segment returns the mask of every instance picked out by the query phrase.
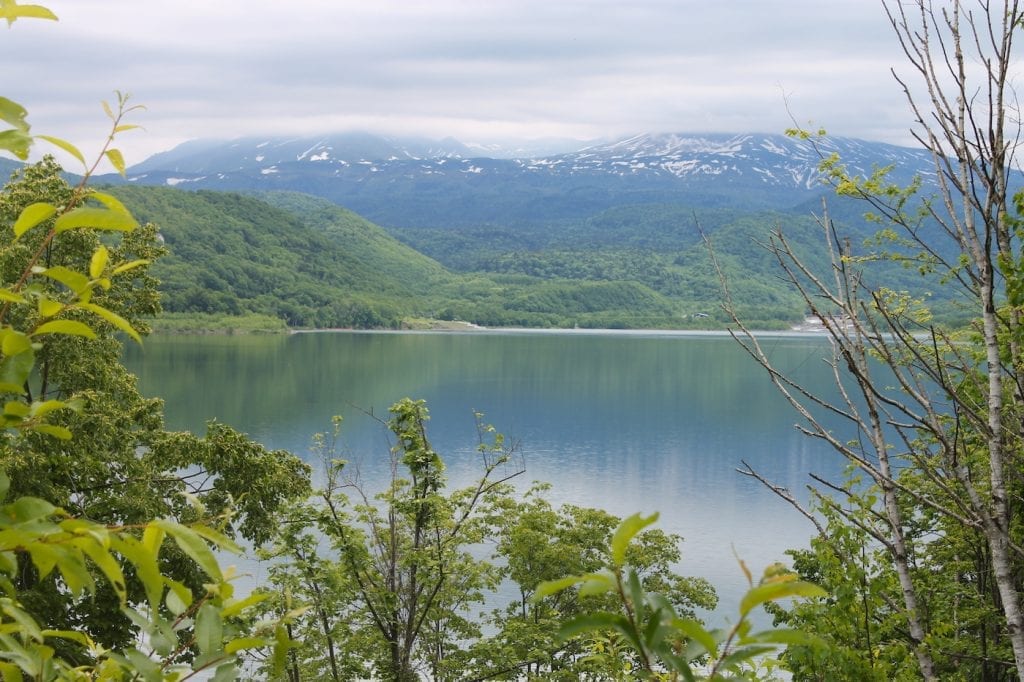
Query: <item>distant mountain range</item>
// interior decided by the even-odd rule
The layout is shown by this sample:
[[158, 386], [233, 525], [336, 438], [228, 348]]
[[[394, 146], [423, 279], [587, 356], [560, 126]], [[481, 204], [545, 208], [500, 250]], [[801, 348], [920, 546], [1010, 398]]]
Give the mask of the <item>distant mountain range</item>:
[[847, 138], [828, 138], [818, 143], [770, 134], [645, 134], [610, 143], [589, 145], [567, 153], [501, 159], [456, 140], [404, 140], [352, 133], [304, 138], [243, 138], [226, 142], [192, 141], [129, 168], [127, 182], [191, 189], [259, 191], [295, 190], [327, 198], [385, 227], [406, 229], [549, 223], [554, 220], [581, 219], [616, 206], [661, 203], [754, 210], [791, 208], [823, 192], [817, 168], [823, 154], [838, 153], [851, 173], [869, 174], [874, 167], [894, 165], [894, 180], [906, 183], [914, 174], [929, 175], [932, 161], [924, 151]]
[[[141, 220], [156, 223], [171, 253], [155, 265], [169, 311], [270, 314], [294, 326], [394, 326], [411, 317], [469, 321], [487, 326], [702, 327], [722, 325], [720, 271], [728, 281], [733, 301], [746, 321], [763, 328], [785, 327], [803, 318], [806, 309], [763, 246], [770, 230], [783, 229], [805, 262], [825, 273], [829, 260], [816, 214], [826, 194], [835, 226], [857, 249], [879, 226], [864, 219], [864, 203], [834, 195], [820, 180], [821, 159], [835, 153], [851, 174], [867, 175], [880, 166], [891, 168], [891, 180], [903, 184], [920, 175], [927, 186], [934, 173], [931, 157], [923, 151], [841, 137], [814, 141], [764, 134], [647, 134], [553, 153], [544, 151], [566, 143], [548, 140], [533, 148], [487, 148], [454, 140], [401, 139], [352, 133], [302, 138], [244, 138], [226, 142], [192, 141], [154, 156], [118, 175], [93, 178], [96, 183], [109, 183]], [[937, 315], [953, 320], [958, 313], [943, 284], [887, 259], [865, 263], [866, 278], [931, 299]], [[934, 248], [953, 258], [960, 246], [937, 230]], [[706, 240], [713, 244], [717, 263], [712, 265]]]
[[[835, 153], [851, 174], [868, 175], [878, 167], [891, 167], [891, 179], [903, 185], [919, 175], [927, 185], [933, 173], [932, 159], [923, 151], [842, 137], [813, 141], [766, 134], [647, 134], [548, 154], [552, 140], [532, 149], [485, 148], [455, 140], [400, 139], [352, 133], [302, 138], [244, 138], [226, 142], [192, 141], [129, 168], [125, 178], [113, 175], [93, 179], [110, 183], [139, 218], [157, 224], [171, 254], [155, 266], [170, 311], [222, 313], [253, 312], [274, 315], [294, 326], [393, 326], [411, 317], [464, 320], [488, 326], [701, 327], [722, 325], [720, 270], [729, 282], [732, 299], [745, 320], [763, 328], [786, 326], [803, 318], [805, 305], [780, 276], [778, 265], [762, 246], [770, 230], [783, 229], [811, 268], [827, 269], [828, 255], [814, 214], [831, 190], [820, 181], [820, 160]], [[885, 259], [865, 264], [867, 278], [932, 299], [938, 315], [957, 315], [942, 284]], [[856, 248], [879, 227], [863, 218], [863, 203], [837, 196], [830, 200], [830, 217]], [[935, 247], [952, 255], [960, 247], [951, 241]], [[712, 266], [705, 238], [712, 242], [718, 263]]]

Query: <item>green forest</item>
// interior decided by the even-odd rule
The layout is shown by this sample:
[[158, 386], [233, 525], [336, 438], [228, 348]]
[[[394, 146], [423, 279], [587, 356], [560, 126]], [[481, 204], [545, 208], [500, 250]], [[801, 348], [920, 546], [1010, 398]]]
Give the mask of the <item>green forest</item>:
[[[473, 254], [473, 265], [444, 265], [395, 239], [381, 228], [323, 199], [294, 193], [272, 193], [255, 196], [207, 191], [190, 192], [169, 188], [115, 186], [108, 188], [142, 221], [156, 225], [168, 253], [154, 264], [154, 275], [161, 281], [163, 308], [169, 312], [236, 316], [250, 314], [269, 315], [294, 328], [401, 328], [411, 319], [457, 320], [485, 326], [621, 328], [687, 328], [723, 324], [720, 283], [702, 242], [689, 238], [670, 249], [592, 245], [496, 253], [493, 249]], [[801, 319], [804, 309], [798, 299], [774, 282], [769, 254], [750, 241], [751, 231], [763, 236], [765, 221], [749, 217], [729, 223], [720, 233], [724, 270], [735, 280], [738, 303], [761, 323], [776, 327]]]
[[[453, 234], [417, 229], [397, 236], [416, 238], [411, 248], [383, 229], [326, 200], [297, 193], [243, 194], [135, 186], [106, 187], [144, 222], [156, 226], [167, 253], [155, 262], [152, 272], [160, 281], [163, 309], [173, 315], [224, 316], [265, 315], [290, 328], [403, 328], [417, 320], [460, 321], [490, 327], [635, 328], [724, 328], [730, 319], [723, 308], [723, 283], [727, 283], [734, 307], [752, 324], [763, 329], [787, 328], [803, 319], [809, 308], [785, 283], [767, 244], [772, 229], [785, 229], [810, 262], [827, 262], [822, 229], [811, 214], [701, 212], [670, 204], [620, 208], [534, 244], [527, 229]], [[946, 322], [964, 319], [937, 280], [922, 280], [917, 272], [895, 262], [875, 262], [866, 273], [892, 287], [933, 297], [938, 317]], [[850, 222], [859, 228], [843, 230], [862, 242], [869, 231], [855, 212], [847, 211]], [[437, 252], [443, 263], [425, 255]]]
[[[72, 183], [51, 158], [22, 166], [0, 191], [0, 422], [0, 673], [4, 680], [629, 680], [1024, 680], [1024, 569], [1021, 456], [1024, 451], [1024, 197], [1010, 186], [1013, 40], [1024, 28], [1024, 9], [978, 4], [971, 13], [932, 12], [931, 3], [885, 3], [894, 31], [925, 87], [912, 100], [942, 183], [934, 198], [889, 182], [887, 168], [856, 177], [831, 158], [821, 168], [838, 196], [818, 216], [689, 214], [682, 207], [658, 205], [609, 211], [568, 238], [538, 246], [510, 237], [507, 249], [482, 250], [470, 240], [452, 249], [450, 263], [423, 254], [442, 249], [427, 232], [413, 247], [340, 207], [300, 194], [245, 195], [89, 184], [97, 165], [68, 140], [33, 134], [25, 107], [0, 96], [0, 150], [24, 162], [45, 143], [81, 162]], [[848, 464], [843, 480], [815, 479], [811, 505], [746, 469], [816, 527], [807, 549], [790, 551], [793, 566], [756, 567], [727, 627], [709, 627], [697, 614], [717, 604], [714, 585], [675, 572], [681, 539], [657, 529], [658, 515], [617, 517], [603, 510], [550, 503], [545, 484], [517, 493], [517, 447], [477, 415], [479, 478], [464, 488], [449, 487], [442, 454], [431, 445], [427, 404], [399, 398], [379, 423], [390, 435], [391, 478], [380, 491], [361, 486], [337, 445], [343, 421], [313, 438], [319, 475], [294, 453], [269, 449], [225, 424], [211, 421], [203, 435], [167, 429], [161, 399], [144, 397], [120, 359], [123, 343], [143, 343], [163, 309], [182, 315], [248, 316], [261, 326], [398, 328], [415, 317], [496, 325], [643, 327], [727, 324], [797, 415], [801, 431], [833, 448]], [[820, 321], [829, 340], [839, 399], [826, 399], [774, 366], [756, 331], [808, 315]], [[117, 139], [134, 128], [138, 105], [120, 93], [104, 106], [111, 135], [97, 157], [125, 170]], [[268, 562], [268, 580], [246, 593], [223, 559], [246, 551]], [[640, 219], [667, 224], [654, 246], [639, 232], [613, 248], [601, 231], [627, 231]], [[57, 19], [45, 6], [0, 2], [0, 17], [9, 22]], [[512, 585], [515, 600], [486, 614], [477, 611], [499, 584]], [[820, 418], [823, 410], [848, 422], [856, 437], [840, 438]], [[931, 307], [954, 308], [968, 323], [946, 326]], [[753, 616], [763, 610], [772, 621], [762, 629]], [[987, 64], [979, 76], [966, 62]]]

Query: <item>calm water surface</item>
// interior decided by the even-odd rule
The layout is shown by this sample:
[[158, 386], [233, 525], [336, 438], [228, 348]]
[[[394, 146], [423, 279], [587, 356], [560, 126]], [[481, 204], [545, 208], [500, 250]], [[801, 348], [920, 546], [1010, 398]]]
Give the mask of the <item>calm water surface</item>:
[[[551, 501], [601, 507], [620, 515], [661, 511], [660, 527], [684, 536], [682, 572], [708, 578], [715, 584], [729, 613], [746, 586], [735, 557], [740, 555], [756, 573], [770, 561], [785, 561], [784, 549], [805, 545], [812, 527], [760, 484], [735, 472], [743, 459], [780, 485], [803, 492], [810, 472], [834, 476], [842, 466], [827, 448], [795, 431], [796, 416], [771, 385], [763, 371], [727, 336], [651, 333], [330, 333], [272, 336], [151, 338], [142, 349], [127, 349], [126, 363], [138, 376], [143, 394], [164, 397], [169, 428], [200, 431], [208, 418], [226, 422], [272, 448], [284, 448], [308, 458], [311, 434], [328, 430], [332, 414], [344, 415], [343, 452], [371, 482], [385, 480], [389, 441], [379, 423], [365, 413], [386, 417], [388, 406], [402, 397], [426, 398], [431, 413], [430, 434], [434, 446], [446, 459], [452, 484], [468, 484], [479, 471], [473, 410], [484, 412], [486, 420], [518, 443], [527, 468], [520, 485], [536, 480], [551, 482]], [[818, 337], [780, 335], [761, 339], [777, 367], [824, 391], [831, 380], [822, 359], [828, 355], [827, 340]]]

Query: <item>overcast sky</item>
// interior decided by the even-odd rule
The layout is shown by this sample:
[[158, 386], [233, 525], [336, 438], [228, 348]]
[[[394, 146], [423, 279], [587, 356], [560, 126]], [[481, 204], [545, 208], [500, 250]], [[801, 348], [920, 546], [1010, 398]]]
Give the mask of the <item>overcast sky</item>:
[[28, 107], [34, 132], [64, 136], [88, 152], [99, 148], [106, 122], [99, 103], [119, 88], [147, 108], [133, 119], [146, 129], [125, 134], [119, 144], [130, 164], [189, 139], [362, 130], [396, 135], [451, 136], [468, 143], [564, 136], [584, 140], [619, 137], [642, 132], [780, 132], [790, 125], [790, 113], [802, 124], [812, 121], [833, 134], [908, 144], [909, 114], [889, 70], [903, 61], [879, 0], [273, 0], [48, 0], [61, 22], [21, 21], [0, 33], [1, 94]]

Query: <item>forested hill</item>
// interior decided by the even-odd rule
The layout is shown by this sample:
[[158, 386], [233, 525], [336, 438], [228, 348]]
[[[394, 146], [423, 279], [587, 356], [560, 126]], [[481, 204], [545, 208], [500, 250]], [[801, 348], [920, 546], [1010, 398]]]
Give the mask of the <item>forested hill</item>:
[[339, 207], [312, 198], [280, 197], [278, 201], [295, 212], [241, 194], [209, 191], [189, 192], [166, 188], [127, 186], [114, 190], [140, 221], [156, 223], [169, 253], [157, 263], [154, 271], [162, 282], [164, 308], [170, 311], [233, 314], [253, 312], [276, 316], [293, 326], [312, 327], [335, 326], [393, 326], [404, 316], [421, 312], [427, 291], [452, 277], [440, 264], [399, 243], [375, 225]]
[[[821, 231], [812, 216], [829, 190], [821, 184], [817, 168], [822, 152], [837, 151], [851, 172], [865, 174], [882, 165], [892, 165], [894, 180], [905, 182], [920, 173], [927, 184], [928, 160], [913, 150], [853, 140], [830, 140], [823, 149], [806, 141], [766, 135], [643, 136], [538, 159], [469, 159], [469, 148], [454, 141], [403, 143], [364, 134], [300, 140], [240, 140], [229, 143], [189, 143], [134, 167], [116, 189], [140, 218], [158, 223], [172, 254], [158, 265], [168, 310], [221, 313], [263, 312], [302, 327], [395, 327], [415, 318], [462, 320], [488, 326], [714, 327], [723, 325], [721, 284], [701, 234], [712, 242], [739, 310], [754, 325], [785, 328], [804, 317], [804, 305], [780, 279], [777, 266], [762, 246], [772, 228], [784, 228], [811, 263], [828, 262]], [[890, 287], [934, 298], [940, 317], [955, 314], [940, 285], [892, 263], [873, 263], [866, 267]], [[877, 229], [862, 219], [862, 204], [832, 199], [832, 210], [842, 234], [858, 245]]]
[[292, 327], [398, 327], [414, 318], [461, 320], [495, 326], [669, 327], [681, 324], [681, 303], [631, 279], [546, 278], [521, 275], [454, 273], [393, 238], [379, 227], [321, 198], [292, 193], [270, 193], [259, 197], [226, 192], [192, 191], [138, 186], [111, 187], [141, 221], [155, 223], [169, 252], [153, 269], [160, 281], [166, 311], [229, 314], [260, 313], [280, 318]]

